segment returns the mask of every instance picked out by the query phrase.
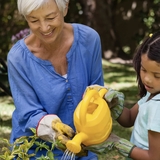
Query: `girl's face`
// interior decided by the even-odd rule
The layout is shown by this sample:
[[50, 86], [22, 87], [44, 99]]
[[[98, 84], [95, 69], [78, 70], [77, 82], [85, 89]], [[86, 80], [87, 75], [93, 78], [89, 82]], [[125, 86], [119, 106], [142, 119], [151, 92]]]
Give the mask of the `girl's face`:
[[140, 73], [141, 79], [144, 85], [146, 90], [152, 94], [155, 94], [160, 92], [160, 63], [158, 63], [155, 61], [150, 60], [147, 55], [148, 54], [143, 54], [141, 57], [141, 64]]
[[27, 14], [26, 19], [31, 30], [33, 34], [34, 34], [42, 41], [46, 43], [51, 43], [59, 37], [59, 35], [61, 35], [64, 23], [64, 16], [62, 12], [60, 12], [54, 0], [49, 0], [48, 2], [43, 5], [43, 6], [38, 9], [33, 11], [28, 15]]

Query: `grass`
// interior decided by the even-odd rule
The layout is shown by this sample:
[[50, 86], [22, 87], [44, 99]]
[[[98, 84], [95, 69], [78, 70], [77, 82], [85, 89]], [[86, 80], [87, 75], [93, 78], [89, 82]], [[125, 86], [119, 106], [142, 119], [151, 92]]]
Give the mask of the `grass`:
[[125, 100], [126, 104], [132, 105], [133, 104], [137, 101], [138, 97], [138, 90], [136, 80], [136, 75], [134, 70], [132, 66], [131, 65], [119, 64], [110, 63], [110, 62], [103, 60], [103, 65], [104, 77], [105, 85], [117, 90], [118, 90], [124, 93], [125, 97]]
[[5, 139], [9, 139], [11, 130], [11, 118], [14, 108], [13, 102], [11, 97], [5, 96], [1, 96], [0, 99], [0, 153], [2, 153], [1, 149], [5, 146], [7, 146], [2, 142], [1, 138]]
[[[137, 97], [138, 92], [137, 88], [135, 71], [134, 70], [132, 66], [123, 64], [114, 64], [107, 61], [103, 60], [103, 65], [104, 75], [105, 85], [117, 90], [118, 90], [124, 93], [125, 97], [125, 106], [129, 108], [133, 106], [136, 101], [138, 100], [138, 95]], [[3, 138], [9, 139], [11, 130], [11, 118], [14, 107], [13, 103], [12, 98], [5, 96], [4, 97], [0, 97], [0, 137]], [[129, 140], [131, 134], [132, 128], [126, 128], [128, 129], [122, 127], [115, 121], [113, 121], [113, 132], [118, 135], [118, 136]], [[99, 160], [105, 160], [103, 159], [112, 160], [125, 160], [125, 158], [115, 151], [110, 151], [107, 155], [103, 155], [99, 156]], [[5, 144], [4, 145], [0, 139], [0, 154], [2, 148]]]

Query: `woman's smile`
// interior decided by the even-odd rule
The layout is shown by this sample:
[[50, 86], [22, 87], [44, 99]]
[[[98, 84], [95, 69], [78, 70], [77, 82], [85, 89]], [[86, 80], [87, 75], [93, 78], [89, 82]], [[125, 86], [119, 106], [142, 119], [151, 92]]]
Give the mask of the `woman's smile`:
[[53, 35], [53, 31], [55, 30], [52, 30], [52, 31], [44, 33], [41, 32], [42, 35], [46, 37], [49, 37]]

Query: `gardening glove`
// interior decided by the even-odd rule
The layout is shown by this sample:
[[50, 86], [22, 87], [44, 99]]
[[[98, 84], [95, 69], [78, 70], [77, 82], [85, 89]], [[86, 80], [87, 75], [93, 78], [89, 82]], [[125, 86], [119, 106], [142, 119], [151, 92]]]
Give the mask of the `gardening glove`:
[[[52, 125], [53, 131], [54, 129], [57, 133], [57, 140], [56, 147], [61, 150], [64, 151], [67, 149], [66, 146], [67, 141], [74, 137], [75, 133], [71, 127], [63, 123], [62, 123], [60, 119], [56, 119], [52, 121]], [[83, 149], [77, 154], [75, 155], [80, 157], [83, 156], [87, 156], [88, 152], [88, 151]]]
[[[67, 141], [73, 138], [75, 134], [74, 130], [69, 126], [63, 123], [62, 122], [59, 118], [58, 116], [54, 115], [45, 115], [40, 121], [37, 127], [37, 136], [46, 141], [50, 141], [51, 142], [55, 141], [56, 142], [55, 144], [56, 148], [64, 152], [66, 149], [66, 145]], [[88, 152], [87, 150], [82, 149], [76, 156], [82, 157], [80, 156], [87, 156]]]
[[110, 151], [112, 150], [116, 150], [125, 157], [130, 157], [130, 153], [131, 153], [134, 147], [136, 147], [136, 146], [127, 140], [119, 137], [112, 133], [111, 134], [107, 140], [99, 144], [92, 145], [90, 146], [86, 146], [85, 149], [86, 149], [100, 155], [105, 154], [106, 154]]
[[112, 116], [115, 120], [119, 118], [123, 111], [124, 105], [124, 94], [121, 92], [119, 92], [110, 88], [108, 88], [108, 92], [104, 95], [104, 99], [105, 99], [111, 111], [111, 114]]
[[52, 128], [55, 132], [56, 134], [55, 138], [61, 142], [62, 144], [66, 144], [66, 143], [69, 139], [73, 138], [73, 137], [75, 134], [74, 130], [69, 126], [63, 123], [62, 122], [59, 118], [57, 118], [53, 120], [52, 123]]
[[69, 126], [61, 122], [61, 121], [58, 116], [54, 115], [45, 115], [40, 121], [37, 127], [36, 132], [37, 132], [37, 136], [46, 141], [49, 141], [54, 142], [52, 141], [58, 142], [54, 145], [58, 145], [56, 147], [61, 150], [64, 151], [66, 149], [65, 145], [67, 141], [71, 139], [75, 134], [74, 130]]
[[111, 114], [114, 119], [118, 119], [122, 112], [124, 107], [123, 105], [124, 101], [124, 94], [121, 92], [119, 92], [110, 88], [98, 85], [90, 85], [92, 86], [88, 86], [85, 91], [84, 93], [84, 97], [86, 93], [88, 90], [94, 89], [98, 91], [99, 91], [104, 88], [107, 89], [107, 93], [105, 94], [103, 98], [104, 98], [108, 105], [111, 111]]

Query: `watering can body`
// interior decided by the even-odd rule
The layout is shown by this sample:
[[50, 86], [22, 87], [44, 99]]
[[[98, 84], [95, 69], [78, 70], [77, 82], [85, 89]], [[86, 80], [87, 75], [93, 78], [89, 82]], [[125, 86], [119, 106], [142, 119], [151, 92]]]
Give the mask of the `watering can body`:
[[78, 105], [74, 113], [74, 123], [76, 130], [76, 136], [70, 141], [68, 141], [66, 145], [68, 150], [69, 150], [76, 153], [80, 152], [81, 148], [81, 143], [87, 146], [101, 143], [106, 140], [109, 136], [111, 132], [112, 128], [112, 120], [110, 110], [106, 102], [103, 98], [104, 94], [108, 91], [105, 89], [101, 89], [100, 91], [94, 90], [96, 89], [92, 89], [87, 91], [83, 98]]

